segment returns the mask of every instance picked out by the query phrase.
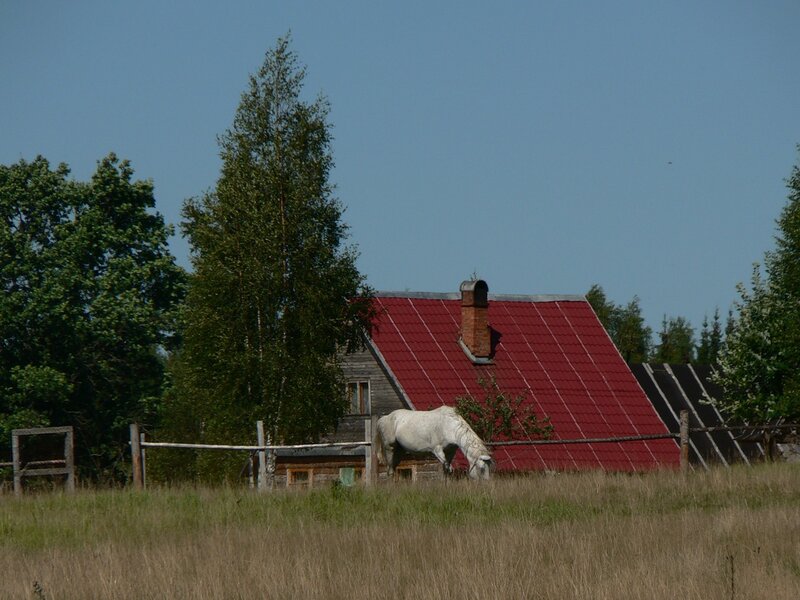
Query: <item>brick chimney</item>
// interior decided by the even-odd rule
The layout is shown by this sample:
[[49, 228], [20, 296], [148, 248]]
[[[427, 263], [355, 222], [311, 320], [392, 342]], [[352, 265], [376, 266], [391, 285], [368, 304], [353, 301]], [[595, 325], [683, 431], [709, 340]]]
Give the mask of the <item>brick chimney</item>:
[[461, 297], [461, 343], [473, 362], [488, 362], [491, 354], [491, 335], [488, 320], [488, 285], [482, 280], [463, 281], [460, 287]]

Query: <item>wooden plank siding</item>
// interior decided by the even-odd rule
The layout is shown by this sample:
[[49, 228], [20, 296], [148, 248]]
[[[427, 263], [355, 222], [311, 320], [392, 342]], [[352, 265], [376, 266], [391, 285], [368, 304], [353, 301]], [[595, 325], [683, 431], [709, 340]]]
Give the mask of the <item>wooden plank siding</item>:
[[[341, 358], [345, 382], [369, 381], [371, 413], [363, 414], [350, 414], [341, 419], [336, 430], [325, 436], [321, 441], [330, 442], [348, 442], [365, 441], [365, 420], [370, 418], [371, 414], [382, 416], [400, 408], [408, 408], [399, 389], [381, 363], [374, 349], [369, 345], [362, 350], [347, 354]], [[339, 469], [352, 467], [364, 473], [364, 458], [362, 453], [356, 456], [346, 452], [338, 453], [329, 451], [325, 453], [309, 453], [303, 456], [278, 456], [276, 474], [276, 486], [288, 487], [290, 473], [300, 470], [308, 470], [311, 478], [311, 487], [330, 485], [339, 478]], [[411, 469], [415, 481], [442, 478], [442, 468], [432, 456], [428, 459], [418, 457], [410, 458], [401, 462], [399, 469]], [[386, 481], [386, 467], [378, 464], [378, 481]]]
[[400, 394], [390, 380], [389, 376], [380, 366], [376, 357], [369, 348], [344, 356], [342, 364], [343, 371], [346, 382], [369, 381], [371, 413], [361, 414], [348, 414], [341, 419], [336, 430], [323, 437], [321, 441], [330, 442], [340, 442], [361, 441], [365, 439], [364, 421], [374, 414], [380, 416], [387, 414], [399, 408], [408, 408], [403, 402]]
[[373, 350], [369, 347], [360, 351], [344, 355], [342, 365], [346, 381], [361, 381], [366, 380], [370, 382], [370, 392], [372, 413], [381, 416], [400, 408], [409, 408], [403, 400], [400, 392], [383, 367], [379, 362]]
[[[275, 472], [275, 483], [278, 488], [293, 487], [309, 487], [313, 488], [328, 487], [340, 478], [340, 469], [347, 468], [353, 468], [357, 471], [356, 484], [364, 485], [364, 466], [363, 457], [332, 456], [326, 457], [294, 457], [280, 458]], [[442, 468], [436, 460], [416, 459], [410, 459], [401, 462], [399, 470], [407, 469], [412, 472], [414, 481], [422, 481], [437, 480], [442, 478]], [[311, 478], [311, 485], [289, 485], [289, 474], [307, 470]], [[378, 478], [379, 483], [387, 482], [386, 470], [383, 466], [379, 471]], [[405, 480], [404, 474], [400, 474], [399, 480]]]

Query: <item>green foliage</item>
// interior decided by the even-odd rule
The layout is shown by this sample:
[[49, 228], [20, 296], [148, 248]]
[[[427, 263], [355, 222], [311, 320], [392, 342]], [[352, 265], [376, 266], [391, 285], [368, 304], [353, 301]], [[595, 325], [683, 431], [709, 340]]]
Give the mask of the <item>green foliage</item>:
[[73, 425], [76, 429], [76, 458], [82, 477], [119, 478], [124, 473], [118, 462], [126, 448], [127, 425], [132, 419], [145, 420], [151, 415], [152, 399], [160, 396], [164, 353], [174, 342], [176, 307], [182, 298], [184, 276], [166, 247], [171, 230], [160, 215], [150, 212], [154, 205], [152, 182], [133, 181], [130, 165], [111, 154], [99, 162], [95, 173], [89, 183], [67, 180], [69, 169], [63, 164], [52, 170], [44, 157], [0, 169], [0, 320], [0, 444], [7, 444], [7, 430], [16, 426]]
[[9, 383], [4, 392], [6, 407], [4, 414], [0, 412], [0, 439], [9, 440], [13, 429], [36, 427], [51, 426], [48, 407], [64, 405], [68, 400], [73, 388], [64, 374], [50, 367], [41, 367], [30, 365], [20, 366], [11, 366]]
[[656, 348], [651, 360], [658, 363], [683, 364], [694, 362], [695, 345], [694, 340], [694, 331], [689, 322], [684, 317], [672, 317], [668, 319], [664, 316], [659, 334], [660, 342]]
[[736, 305], [738, 316], [733, 329], [727, 339], [726, 348], [720, 357], [718, 369], [714, 375], [725, 391], [724, 404], [725, 412], [736, 420], [759, 423], [767, 421], [784, 413], [785, 407], [782, 403], [787, 357], [779, 339], [783, 336], [781, 321], [782, 310], [778, 305], [778, 298], [763, 279], [758, 264], [753, 269], [750, 292], [741, 283], [738, 287], [741, 299]]
[[715, 377], [725, 392], [723, 408], [737, 420], [758, 423], [781, 417], [800, 419], [800, 170], [796, 165], [787, 181], [788, 201], [777, 222], [779, 233], [776, 239], [776, 249], [765, 256], [766, 280], [762, 275], [759, 266], [755, 266], [749, 292], [743, 285], [739, 286], [740, 300], [736, 306], [738, 314], [727, 337]]
[[696, 364], [712, 365], [716, 364], [720, 353], [723, 347], [723, 333], [720, 319], [719, 308], [715, 309], [712, 323], [709, 325], [707, 315], [703, 320], [700, 338], [700, 342], [697, 347]]
[[647, 362], [650, 354], [652, 330], [645, 323], [637, 295], [626, 306], [618, 305], [608, 299], [601, 285], [593, 284], [587, 293], [586, 298], [626, 362], [631, 363]]
[[614, 303], [608, 299], [602, 287], [598, 284], [593, 284], [585, 296], [603, 326], [607, 331], [611, 330], [614, 318], [614, 314], [616, 307]]
[[650, 361], [678, 364], [694, 362], [702, 364], [713, 364], [724, 344], [721, 325], [719, 319], [719, 310], [715, 311], [714, 320], [710, 330], [707, 319], [704, 320], [700, 347], [695, 347], [694, 330], [688, 320], [682, 317], [664, 317], [659, 335], [659, 344], [653, 349], [651, 338], [652, 331], [645, 323], [639, 302], [639, 298], [635, 296], [627, 305], [618, 305], [608, 299], [602, 287], [595, 283], [586, 294], [587, 299], [625, 361], [629, 363], [638, 363]]
[[477, 382], [483, 391], [482, 397], [476, 398], [471, 395], [457, 397], [455, 401], [456, 409], [469, 424], [480, 438], [486, 442], [501, 439], [524, 439], [549, 438], [553, 430], [548, 418], [538, 418], [530, 404], [525, 404], [525, 394], [509, 395], [501, 390], [493, 374], [488, 380], [481, 378]]
[[[194, 271], [185, 309], [185, 344], [175, 369], [175, 394], [164, 408], [175, 431], [162, 430], [161, 434], [196, 435], [195, 440], [237, 442], [253, 439], [254, 421], [263, 419], [268, 437], [288, 443], [312, 440], [334, 427], [347, 408], [337, 351], [358, 345], [371, 317], [371, 294], [355, 266], [357, 251], [346, 244], [347, 226], [341, 221], [342, 209], [328, 180], [333, 163], [327, 100], [320, 98], [310, 104], [300, 99], [305, 73], [284, 37], [267, 54], [264, 63], [243, 94], [231, 128], [219, 137], [222, 171], [215, 190], [185, 203], [183, 228], [191, 243]], [[239, 459], [224, 459], [218, 454], [213, 465], [197, 465], [201, 472], [239, 466]]]

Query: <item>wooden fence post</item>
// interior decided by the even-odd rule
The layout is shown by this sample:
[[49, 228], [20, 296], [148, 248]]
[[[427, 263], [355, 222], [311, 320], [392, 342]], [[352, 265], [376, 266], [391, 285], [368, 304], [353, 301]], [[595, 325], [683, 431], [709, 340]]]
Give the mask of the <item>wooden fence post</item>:
[[[259, 492], [263, 492], [267, 490], [267, 475], [266, 452], [263, 448], [258, 451], [258, 465], [257, 488]], [[265, 446], [265, 438], [263, 420], [257, 420], [257, 446]]]
[[12, 434], [12, 450], [13, 472], [13, 481], [14, 493], [18, 496], [22, 494], [22, 483], [21, 460], [20, 453], [19, 436]]
[[139, 428], [138, 423], [131, 423], [130, 428], [130, 439], [132, 459], [132, 471], [134, 488], [137, 490], [143, 489], [143, 480], [142, 461]]
[[256, 485], [256, 477], [254, 473], [254, 454], [251, 452], [248, 456], [246, 466], [245, 468], [247, 472], [248, 487], [251, 489], [255, 489]]
[[141, 461], [142, 485], [142, 489], [147, 489], [147, 452], [146, 448], [144, 444], [145, 440], [145, 434], [140, 432], [140, 447]]
[[365, 420], [365, 440], [368, 444], [365, 448], [365, 469], [366, 485], [372, 486], [376, 484], [378, 480], [378, 462], [376, 450], [374, 443], [374, 437], [377, 433], [377, 424], [378, 416], [373, 414], [369, 420]]
[[689, 427], [688, 410], [680, 410], [680, 468], [682, 473], [686, 474], [689, 470]]
[[765, 430], [763, 437], [764, 441], [765, 459], [767, 463], [774, 462], [776, 455], [776, 440], [773, 432], [769, 430]]
[[[275, 488], [275, 482], [277, 463], [277, 452], [275, 448], [270, 448], [266, 453], [266, 488], [271, 491]], [[272, 434], [265, 436], [266, 446], [273, 446], [274, 442]]]
[[75, 492], [75, 476], [73, 431], [71, 427], [65, 434], [64, 448], [65, 464], [65, 468], [67, 471], [66, 488], [68, 492]]
[[[371, 448], [370, 446], [365, 446], [364, 481], [367, 486], [372, 485], [372, 480], [373, 464]], [[364, 419], [364, 437], [366, 442], [370, 442], [372, 435], [371, 419]]]

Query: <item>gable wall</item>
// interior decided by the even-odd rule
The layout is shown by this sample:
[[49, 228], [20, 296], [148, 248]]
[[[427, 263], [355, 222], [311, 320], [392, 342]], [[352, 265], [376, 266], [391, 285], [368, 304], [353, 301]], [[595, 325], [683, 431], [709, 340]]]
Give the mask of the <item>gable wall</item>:
[[[346, 381], [369, 381], [370, 387], [370, 398], [372, 414], [381, 416], [401, 408], [408, 408], [375, 356], [368, 347], [359, 351], [342, 356], [342, 367], [344, 375]], [[364, 421], [371, 415], [347, 415], [340, 422], [337, 431], [324, 439], [331, 441], [342, 442], [349, 441], [364, 441]]]
[[370, 381], [370, 396], [372, 413], [381, 416], [401, 408], [408, 408], [403, 401], [401, 396], [369, 347], [346, 355], [342, 361], [345, 378], [349, 381], [366, 380]]

